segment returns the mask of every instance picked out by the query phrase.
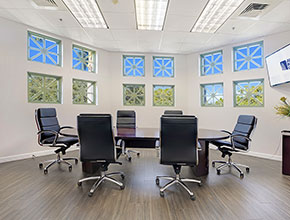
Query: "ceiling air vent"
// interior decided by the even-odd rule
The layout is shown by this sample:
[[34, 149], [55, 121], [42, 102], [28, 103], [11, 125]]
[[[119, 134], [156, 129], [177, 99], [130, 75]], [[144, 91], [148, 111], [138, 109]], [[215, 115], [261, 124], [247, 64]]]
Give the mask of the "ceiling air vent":
[[239, 16], [247, 17], [251, 17], [253, 18], [257, 17], [261, 15], [263, 11], [264, 10], [270, 5], [268, 4], [256, 3], [252, 3], [250, 4], [241, 12]]
[[53, 0], [31, 0], [33, 5], [37, 8], [46, 9], [54, 9], [58, 7], [55, 1]]

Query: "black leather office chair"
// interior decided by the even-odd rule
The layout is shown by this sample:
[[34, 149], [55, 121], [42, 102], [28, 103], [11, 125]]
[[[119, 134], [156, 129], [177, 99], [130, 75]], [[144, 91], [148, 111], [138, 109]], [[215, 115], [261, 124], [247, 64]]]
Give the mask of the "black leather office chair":
[[[117, 122], [116, 124], [117, 128], [126, 128], [135, 129], [136, 127], [136, 115], [135, 111], [131, 110], [118, 110], [117, 113]], [[130, 162], [132, 157], [130, 153], [136, 153], [138, 157], [140, 154], [140, 152], [133, 150], [126, 149], [125, 142], [125, 141], [120, 139], [116, 139], [117, 143], [117, 145], [122, 147], [122, 153]]]
[[94, 184], [90, 190], [88, 195], [92, 196], [94, 192], [101, 183], [106, 180], [118, 185], [122, 189], [124, 189], [124, 184], [112, 178], [111, 176], [116, 175], [120, 175], [123, 180], [125, 176], [123, 172], [119, 172], [107, 173], [108, 167], [111, 163], [122, 164], [122, 163], [117, 161], [117, 155], [112, 127], [112, 119], [110, 114], [93, 114], [91, 115], [87, 114], [85, 115], [79, 115], [77, 118], [79, 139], [80, 141], [80, 158], [82, 162], [95, 162], [100, 164], [101, 168], [101, 175], [86, 178], [78, 180], [78, 185], [81, 186], [83, 182], [91, 180], [97, 180]]
[[180, 178], [181, 166], [194, 166], [198, 164], [198, 134], [197, 118], [193, 116], [169, 116], [163, 115], [161, 118], [161, 125], [160, 142], [161, 144], [160, 163], [166, 165], [172, 165], [176, 174], [175, 177], [167, 176], [156, 176], [156, 184], [160, 185], [160, 179], [172, 180], [164, 186], [160, 188], [160, 196], [163, 197], [164, 195], [164, 191], [169, 187], [175, 184], [180, 184], [189, 194], [191, 199], [195, 201], [195, 197], [192, 191], [186, 186], [184, 182], [189, 182], [198, 183], [201, 187], [201, 181], [193, 179], [186, 179]]
[[61, 133], [61, 130], [66, 129], [72, 129], [73, 127], [68, 126], [60, 127], [57, 116], [55, 108], [40, 108], [35, 110], [35, 118], [38, 130], [38, 141], [39, 145], [43, 146], [52, 147], [56, 147], [55, 153], [57, 154], [57, 159], [43, 162], [39, 163], [39, 168], [42, 169], [44, 163], [49, 162], [49, 163], [44, 169], [44, 174], [48, 174], [48, 168], [57, 163], [59, 164], [63, 163], [69, 165], [69, 171], [73, 170], [72, 169], [72, 165], [66, 160], [74, 160], [76, 165], [78, 162], [78, 158], [62, 158], [60, 154], [61, 152], [64, 156], [66, 154], [66, 150], [71, 146], [78, 143], [78, 137], [75, 135], [70, 135]]
[[181, 110], [165, 110], [164, 113], [164, 115], [183, 115], [183, 111]]
[[218, 176], [221, 172], [221, 168], [228, 167], [233, 167], [237, 170], [238, 170], [240, 174], [240, 178], [244, 178], [244, 174], [242, 171], [238, 166], [246, 168], [246, 170], [247, 174], [250, 170], [248, 166], [240, 164], [233, 163], [231, 159], [232, 153], [233, 152], [245, 152], [249, 151], [250, 144], [252, 140], [251, 141], [251, 137], [255, 128], [257, 123], [257, 119], [255, 116], [249, 115], [239, 115], [238, 120], [233, 132], [225, 131], [227, 130], [222, 130], [230, 135], [230, 141], [219, 140], [210, 142], [214, 145], [218, 147], [218, 150], [222, 152], [222, 157], [228, 156], [228, 161], [212, 161], [212, 166], [215, 167], [215, 163], [221, 163], [221, 165], [220, 166], [216, 168]]

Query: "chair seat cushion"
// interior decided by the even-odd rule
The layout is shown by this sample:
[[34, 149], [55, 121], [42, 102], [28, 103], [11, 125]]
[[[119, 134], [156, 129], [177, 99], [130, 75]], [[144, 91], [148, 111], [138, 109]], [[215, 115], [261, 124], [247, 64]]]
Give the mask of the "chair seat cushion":
[[[65, 137], [62, 136], [58, 137], [58, 138], [56, 142], [58, 144], [64, 144], [68, 147], [70, 147], [70, 146], [75, 144], [78, 143], [78, 138], [76, 137]], [[48, 138], [44, 140], [43, 139], [43, 144], [52, 144], [54, 140], [55, 137], [52, 137]]]
[[[231, 147], [229, 148], [227, 148], [231, 151], [235, 151], [231, 149], [229, 149], [233, 147], [232, 146], [231, 142], [222, 140], [215, 140], [217, 141], [212, 141], [211, 143], [216, 146], [220, 148], [223, 146]], [[244, 151], [248, 150], [248, 146], [245, 146], [237, 142], [235, 142], [235, 148], [240, 150], [244, 150]]]

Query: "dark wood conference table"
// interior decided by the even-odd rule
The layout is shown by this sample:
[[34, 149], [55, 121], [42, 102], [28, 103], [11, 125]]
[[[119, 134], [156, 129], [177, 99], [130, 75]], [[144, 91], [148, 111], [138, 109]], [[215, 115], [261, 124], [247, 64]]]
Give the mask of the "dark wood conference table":
[[[198, 155], [199, 157], [199, 162], [198, 166], [192, 168], [195, 175], [198, 176], [203, 176], [208, 175], [209, 171], [209, 162], [208, 158], [209, 154], [209, 145], [210, 141], [217, 140], [227, 139], [229, 136], [227, 133], [215, 130], [203, 129], [199, 129], [198, 132], [198, 140], [201, 146], [201, 150], [200, 150]], [[158, 128], [114, 128], [114, 133], [115, 137], [121, 139], [126, 140], [143, 141], [149, 139], [159, 140], [160, 134], [160, 129]]]

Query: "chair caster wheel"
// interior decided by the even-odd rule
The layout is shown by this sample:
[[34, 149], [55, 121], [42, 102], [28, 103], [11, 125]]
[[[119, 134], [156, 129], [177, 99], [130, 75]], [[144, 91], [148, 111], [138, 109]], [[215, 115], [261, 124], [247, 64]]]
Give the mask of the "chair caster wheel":
[[121, 174], [121, 179], [124, 180], [125, 179], [125, 175], [123, 174]]
[[82, 186], [82, 182], [77, 182], [78, 187], [79, 186]]
[[194, 195], [190, 195], [190, 199], [193, 201], [195, 201], [196, 197]]
[[40, 170], [41, 169], [43, 168], [43, 164], [41, 162], [39, 165]]
[[240, 179], [243, 179], [244, 178], [244, 174], [242, 172], [240, 175]]
[[75, 164], [78, 164], [78, 159], [75, 159]]
[[44, 173], [45, 175], [48, 174], [48, 170], [44, 169]]
[[220, 175], [221, 171], [219, 170], [217, 170], [217, 175]]
[[89, 192], [88, 195], [90, 197], [92, 197], [93, 193], [91, 192]]
[[246, 169], [247, 174], [248, 173], [250, 172], [250, 168], [248, 166]]
[[120, 189], [123, 190], [124, 190], [125, 186], [124, 183], [121, 187], [120, 185]]
[[215, 167], [215, 162], [212, 162], [212, 167]]
[[161, 185], [160, 184], [160, 181], [157, 177], [155, 181], [157, 186]]
[[139, 151], [137, 154], [138, 158], [140, 155]]
[[72, 170], [72, 166], [69, 166], [69, 172], [73, 171]]
[[201, 181], [199, 184], [198, 182], [198, 186], [201, 187], [202, 185]]
[[130, 157], [128, 157], [128, 161], [131, 162], [132, 158]]
[[164, 192], [161, 192], [160, 190], [160, 196], [163, 197], [164, 197]]

